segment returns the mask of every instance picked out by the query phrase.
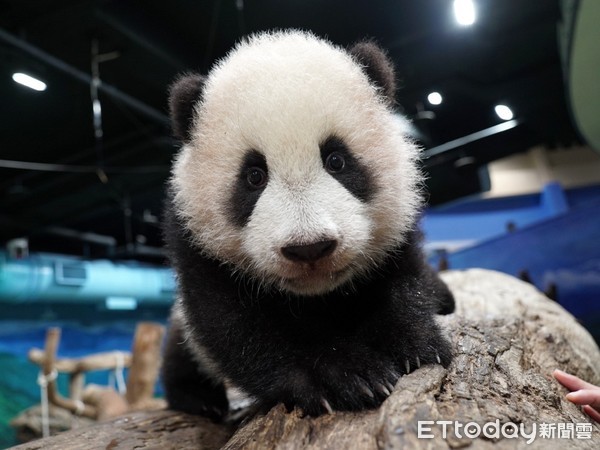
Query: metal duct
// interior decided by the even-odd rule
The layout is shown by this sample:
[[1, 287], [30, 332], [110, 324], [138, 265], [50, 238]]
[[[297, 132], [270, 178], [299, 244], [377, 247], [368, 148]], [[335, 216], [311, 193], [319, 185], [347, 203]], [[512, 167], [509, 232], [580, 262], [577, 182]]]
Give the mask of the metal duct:
[[64, 303], [91, 304], [103, 305], [110, 309], [134, 309], [141, 305], [148, 306], [167, 306], [172, 303], [176, 288], [173, 271], [168, 268], [139, 263], [134, 261], [118, 262], [107, 260], [87, 260], [63, 255], [40, 253], [31, 253], [28, 257], [19, 259], [13, 258], [5, 252], [0, 252], [0, 303], [23, 304]]

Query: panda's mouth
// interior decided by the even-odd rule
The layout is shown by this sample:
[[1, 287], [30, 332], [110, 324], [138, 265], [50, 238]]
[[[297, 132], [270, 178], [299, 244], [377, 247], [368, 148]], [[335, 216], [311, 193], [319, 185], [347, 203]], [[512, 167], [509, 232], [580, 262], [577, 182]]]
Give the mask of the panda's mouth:
[[313, 279], [320, 279], [320, 278], [333, 280], [341, 276], [348, 271], [348, 268], [344, 268], [344, 269], [332, 271], [325, 271], [317, 269], [312, 269], [308, 271], [303, 271], [300, 275], [285, 277], [282, 278], [283, 280], [292, 282], [297, 281], [307, 281]]
[[351, 271], [349, 266], [335, 270], [322, 270], [315, 268], [302, 270], [298, 273], [282, 277], [280, 279], [281, 286], [285, 289], [301, 295], [317, 295], [325, 293], [334, 289], [339, 286], [342, 282], [346, 281]]
[[335, 261], [329, 258], [325, 258], [314, 262], [309, 262], [286, 264], [281, 265], [281, 272], [282, 278], [290, 280], [306, 280], [316, 278], [334, 278], [341, 275], [347, 271], [350, 265], [346, 262], [340, 264], [339, 258]]

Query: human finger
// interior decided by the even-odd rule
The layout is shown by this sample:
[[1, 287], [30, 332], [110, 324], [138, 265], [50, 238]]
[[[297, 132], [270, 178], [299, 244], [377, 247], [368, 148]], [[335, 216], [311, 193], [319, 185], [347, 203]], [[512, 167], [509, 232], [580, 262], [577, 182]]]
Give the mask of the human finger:
[[599, 412], [595, 409], [589, 405], [586, 405], [582, 408], [585, 413], [595, 421], [599, 423], [600, 423], [600, 412]]
[[589, 405], [594, 408], [600, 411], [600, 389], [582, 389], [570, 393], [566, 395], [567, 399], [572, 402], [579, 405]]
[[582, 389], [595, 389], [600, 390], [600, 388], [583, 380], [576, 376], [565, 372], [558, 369], [555, 369], [552, 374], [556, 380], [560, 382], [564, 386], [568, 389], [572, 391], [576, 391]]

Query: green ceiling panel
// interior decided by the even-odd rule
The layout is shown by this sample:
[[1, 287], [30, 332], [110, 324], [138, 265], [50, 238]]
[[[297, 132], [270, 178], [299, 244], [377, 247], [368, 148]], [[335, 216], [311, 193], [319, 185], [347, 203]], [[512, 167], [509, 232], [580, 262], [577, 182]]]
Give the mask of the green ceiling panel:
[[575, 26], [572, 36], [571, 51], [569, 62], [569, 76], [568, 85], [572, 111], [577, 127], [584, 138], [595, 150], [600, 152], [600, 0], [580, 0]]

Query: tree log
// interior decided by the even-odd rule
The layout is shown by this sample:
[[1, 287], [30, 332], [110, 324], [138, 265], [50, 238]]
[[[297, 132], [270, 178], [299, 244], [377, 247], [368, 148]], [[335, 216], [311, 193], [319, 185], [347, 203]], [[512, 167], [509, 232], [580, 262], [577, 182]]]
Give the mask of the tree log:
[[132, 351], [132, 359], [127, 384], [126, 400], [131, 406], [132, 410], [139, 409], [143, 409], [144, 404], [149, 402], [152, 399], [161, 364], [161, 346], [165, 329], [163, 326], [150, 322], [144, 323], [137, 324]]
[[113, 420], [75, 429], [50, 437], [26, 443], [12, 448], [16, 450], [90, 450], [94, 449], [111, 450], [151, 449], [158, 450], [176, 450], [191, 449], [200, 450], [221, 448], [234, 431], [225, 426], [212, 423], [209, 419], [163, 410], [161, 411], [146, 411], [130, 413]]
[[[60, 358], [55, 361], [54, 366], [59, 373], [74, 373], [101, 370], [109, 370], [114, 369], [119, 366], [118, 362], [120, 357], [123, 361], [122, 366], [126, 368], [130, 367], [132, 357], [130, 352], [112, 351], [110, 352], [104, 352], [86, 356], [79, 358]], [[33, 347], [28, 353], [28, 357], [30, 361], [39, 366], [44, 365], [45, 355], [45, 351]]]
[[[565, 399], [566, 390], [552, 378], [551, 373], [557, 367], [595, 384], [600, 384], [600, 350], [589, 334], [558, 304], [546, 298], [532, 286], [507, 275], [483, 270], [471, 270], [463, 272], [447, 272], [442, 276], [456, 296], [457, 313], [440, 318], [440, 323], [447, 329], [455, 350], [455, 358], [448, 370], [436, 365], [423, 367], [399, 380], [392, 394], [379, 409], [355, 413], [340, 412], [315, 418], [303, 417], [300, 411], [287, 412], [281, 404], [264, 415], [253, 418], [234, 433], [225, 425], [216, 425], [204, 419], [167, 411], [130, 414], [116, 420], [16, 447], [20, 450], [85, 448], [94, 449], [156, 448], [247, 449], [343, 449], [418, 448], [444, 449], [453, 448], [500, 449], [599, 448], [600, 430], [595, 423], [589, 427], [590, 434], [575, 432], [575, 425], [593, 423], [581, 410]], [[536, 438], [530, 445], [523, 436], [513, 438], [502, 433], [486, 437], [482, 431], [475, 437], [467, 437], [454, 420], [464, 425], [472, 421], [480, 426], [490, 423], [523, 425], [528, 434], [537, 426]], [[442, 426], [429, 424], [431, 438], [418, 438], [418, 421], [443, 421], [449, 421], [446, 437], [442, 436]], [[553, 439], [540, 436], [542, 423], [555, 425]], [[572, 431], [569, 437], [558, 432], [559, 424]]]

